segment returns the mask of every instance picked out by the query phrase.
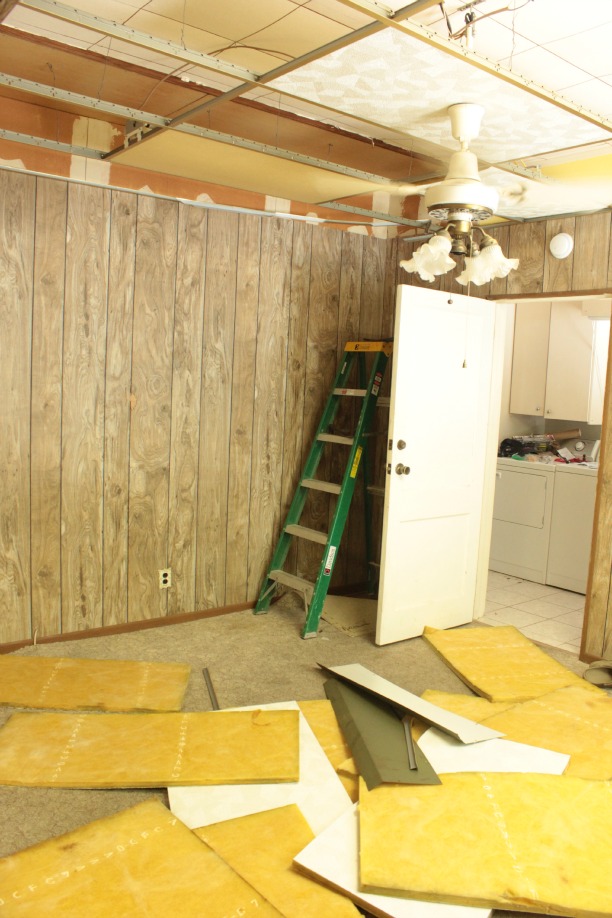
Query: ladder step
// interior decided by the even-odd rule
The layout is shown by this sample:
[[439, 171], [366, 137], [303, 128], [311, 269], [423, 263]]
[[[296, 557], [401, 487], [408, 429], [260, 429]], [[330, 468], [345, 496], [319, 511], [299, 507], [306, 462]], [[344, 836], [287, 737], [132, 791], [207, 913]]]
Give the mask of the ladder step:
[[379, 407], [390, 408], [390, 397], [379, 396], [377, 400], [377, 406]]
[[384, 497], [385, 493], [385, 488], [381, 486], [376, 486], [372, 485], [367, 488], [369, 493], [375, 496], [380, 497]]
[[336, 388], [332, 391], [334, 395], [352, 396], [359, 397], [364, 397], [367, 393], [366, 389], [340, 388]]
[[338, 435], [332, 434], [323, 433], [319, 434], [317, 440], [325, 442], [336, 443], [351, 446], [353, 443], [353, 438], [345, 436]]
[[268, 578], [302, 593], [309, 598], [311, 597], [315, 586], [312, 582], [305, 579], [281, 570], [271, 570], [268, 574]]
[[296, 524], [290, 524], [285, 527], [285, 532], [294, 536], [316, 542], [323, 545], [327, 544], [328, 534], [306, 527]]
[[310, 479], [306, 478], [301, 481], [302, 487], [326, 492], [334, 494], [339, 494], [341, 490], [341, 485], [317, 479]]

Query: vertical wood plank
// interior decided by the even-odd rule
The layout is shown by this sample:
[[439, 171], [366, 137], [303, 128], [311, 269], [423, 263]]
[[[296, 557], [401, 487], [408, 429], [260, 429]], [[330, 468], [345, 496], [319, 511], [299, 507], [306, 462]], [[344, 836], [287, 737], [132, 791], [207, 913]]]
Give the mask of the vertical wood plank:
[[253, 413], [259, 289], [259, 268], [262, 217], [240, 215], [238, 238], [236, 308], [232, 379], [232, 409], [230, 435], [229, 480], [228, 487], [226, 603], [233, 604], [247, 601], [249, 518], [251, 494], [253, 439]]
[[[382, 336], [385, 281], [385, 269], [386, 259], [385, 254], [386, 242], [371, 236], [364, 239], [361, 311], [360, 318], [360, 339], [378, 339]], [[412, 278], [417, 275], [407, 275]]]
[[181, 204], [179, 208], [178, 242], [173, 354], [172, 408], [169, 491], [170, 495], [168, 565], [172, 571], [172, 587], [168, 593], [168, 615], [192, 611], [196, 609], [196, 532], [199, 467], [199, 447], [204, 298], [207, 233], [207, 212], [203, 209]]
[[62, 562], [62, 630], [67, 632], [102, 626], [103, 580], [103, 526], [104, 396], [107, 321], [107, 296], [110, 192], [104, 189], [75, 184], [69, 186], [68, 199], [63, 365], [62, 427], [62, 527], [63, 539]]
[[[304, 414], [304, 440], [303, 459], [310, 448], [337, 370], [338, 356], [337, 352], [340, 280], [340, 258], [342, 237], [339, 232], [322, 227], [313, 229], [307, 354]], [[328, 530], [330, 498], [328, 493], [313, 490], [309, 495], [302, 518], [305, 526], [324, 532]], [[298, 575], [314, 581], [318, 572], [322, 558], [321, 545], [302, 540], [298, 543], [297, 564]], [[318, 477], [329, 479], [331, 450], [325, 448], [321, 459]], [[346, 447], [342, 462], [346, 465]]]
[[29, 637], [31, 632], [30, 499], [30, 483], [32, 280], [34, 250], [35, 178], [0, 170], [0, 323], [2, 330], [0, 337], [0, 441], [2, 452], [0, 484], [0, 632], [3, 641], [9, 642]]
[[599, 213], [575, 217], [575, 239], [572, 284], [572, 290], [583, 290], [600, 289], [606, 286], [608, 275], [608, 267], [610, 256], [610, 210]]
[[519, 259], [519, 265], [517, 270], [511, 272], [507, 280], [507, 294], [534, 293], [542, 292], [543, 287], [545, 237], [545, 224], [541, 222], [515, 224], [510, 227], [508, 251], [506, 257]]
[[[307, 349], [312, 243], [312, 227], [304, 223], [297, 223], [294, 227], [291, 266], [288, 351], [284, 427], [285, 431], [281, 499], [281, 519], [284, 520], [298, 484], [303, 465], [303, 427]], [[297, 566], [297, 547], [295, 539], [292, 544], [284, 566], [285, 570], [295, 573]]]
[[104, 603], [103, 618], [105, 626], [126, 623], [128, 614], [128, 512], [130, 433], [130, 394], [132, 363], [132, 347], [136, 226], [138, 199], [134, 193], [112, 192], [109, 259], [108, 327], [106, 361], [104, 449]]
[[[487, 228], [487, 232], [497, 240], [505, 256], [510, 257], [509, 253], [510, 237], [510, 226], [503, 224]], [[496, 278], [491, 281], [489, 289], [490, 295], [505, 295], [508, 289], [508, 277], [503, 278]], [[480, 294], [486, 297], [486, 293]], [[517, 270], [521, 269], [520, 264]]]
[[262, 224], [261, 257], [255, 383], [251, 500], [250, 511], [248, 577], [248, 596], [250, 600], [256, 599], [279, 533], [281, 521], [282, 467], [285, 431], [284, 427], [287, 363], [291, 255], [293, 228], [288, 221], [275, 218], [266, 218]]
[[176, 269], [178, 203], [140, 196], [138, 204], [132, 370], [129, 502], [128, 617], [131, 621], [163, 616], [167, 613], [167, 590], [159, 590], [158, 569], [168, 567], [169, 465], [170, 458], [172, 355]]
[[65, 182], [40, 178], [37, 180], [32, 345], [31, 517], [32, 521], [32, 631], [39, 636], [58, 634], [61, 630], [61, 446], [62, 346], [66, 247], [67, 187]]
[[550, 240], [559, 233], [567, 233], [575, 239], [575, 217], [552, 219], [546, 221], [545, 258], [544, 263], [544, 292], [551, 292], [556, 291], [565, 292], [571, 290], [573, 286], [573, 280], [574, 250], [567, 258], [559, 260], [552, 255], [549, 248]]
[[[387, 260], [387, 242], [372, 236], [364, 238], [362, 273], [359, 336], [361, 340], [382, 338], [384, 330], [388, 328], [388, 318], [385, 314], [385, 295], [389, 293], [386, 272], [389, 266]], [[350, 585], [366, 582], [368, 570], [366, 555], [364, 489], [363, 468], [359, 474], [345, 533], [344, 548], [343, 553], [347, 554], [347, 580]], [[381, 509], [372, 502], [373, 515], [369, 522], [371, 531], [375, 531], [378, 525], [378, 515]], [[377, 449], [374, 437], [368, 444], [371, 466], [376, 463]], [[401, 283], [410, 283], [419, 276], [401, 271], [400, 277]], [[423, 243], [419, 242], [409, 244], [415, 247]], [[376, 418], [377, 426], [383, 414]], [[367, 366], [369, 374], [370, 366], [368, 360]], [[422, 286], [429, 286], [422, 281]]]
[[[338, 334], [336, 365], [338, 368], [346, 342], [359, 340], [359, 328], [361, 305], [364, 235], [344, 232], [341, 241], [341, 265], [339, 303]], [[332, 581], [333, 587], [349, 584], [352, 578], [349, 573], [351, 552], [350, 538], [352, 529], [351, 524], [354, 502], [352, 503], [340, 549], [338, 553]], [[352, 398], [340, 403], [338, 424], [340, 428], [350, 430], [355, 428], [361, 403], [355, 404]], [[330, 468], [330, 480], [337, 482], [341, 482], [346, 462], [346, 453], [336, 449], [332, 454], [332, 460]], [[331, 509], [335, 508], [335, 500], [331, 499]]]
[[197, 574], [196, 599], [199, 607], [209, 608], [225, 605], [225, 584], [228, 529], [228, 472], [230, 453], [230, 439], [233, 345], [236, 291], [236, 268], [238, 237], [238, 216], [230, 213], [211, 212], [209, 216], [206, 259], [208, 268], [206, 273], [202, 368], [198, 518]]

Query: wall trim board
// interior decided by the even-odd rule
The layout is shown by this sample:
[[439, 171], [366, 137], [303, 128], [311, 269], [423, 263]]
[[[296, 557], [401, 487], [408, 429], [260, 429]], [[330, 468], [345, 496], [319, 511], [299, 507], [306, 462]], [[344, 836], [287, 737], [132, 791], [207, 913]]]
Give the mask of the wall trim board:
[[254, 608], [255, 602], [250, 602], [197, 611], [152, 619], [141, 620], [122, 624], [70, 632], [42, 637], [36, 640], [32, 639], [0, 644], [0, 654], [8, 654], [26, 647], [54, 643], [60, 643], [84, 639], [109, 636], [174, 625], [231, 614], [248, 609]]
[[549, 291], [535, 293], [507, 294], [501, 294], [489, 295], [485, 298], [492, 301], [512, 303], [537, 299], [552, 300], [556, 300], [571, 299], [572, 300], [605, 296], [612, 296], [612, 287], [605, 287], [603, 288], [584, 290], [578, 290], [560, 294]]

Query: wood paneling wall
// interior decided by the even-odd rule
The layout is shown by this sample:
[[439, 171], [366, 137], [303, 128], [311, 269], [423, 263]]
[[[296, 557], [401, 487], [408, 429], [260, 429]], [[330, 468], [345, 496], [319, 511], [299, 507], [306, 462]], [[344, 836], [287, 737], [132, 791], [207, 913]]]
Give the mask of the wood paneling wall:
[[[420, 282], [397, 267], [415, 245], [401, 239], [388, 240], [278, 219], [215, 211], [144, 195], [0, 170], [0, 624], [0, 644], [254, 601], [346, 340], [392, 336], [396, 283]], [[481, 296], [604, 290], [612, 279], [609, 213], [493, 228], [507, 254], [521, 258], [525, 270], [471, 292]], [[365, 579], [363, 494], [357, 493], [335, 572], [334, 585]], [[594, 556], [592, 605], [607, 617], [611, 564], [609, 540], [600, 539]], [[612, 448], [605, 448], [600, 479], [600, 524], [607, 527], [612, 499]], [[547, 241], [558, 231], [571, 231], [576, 241], [572, 258], [558, 263], [548, 254]], [[304, 548], [292, 554], [293, 569], [308, 576], [319, 557]], [[316, 497], [310, 521], [324, 528], [330, 501]], [[438, 288], [467, 292], [455, 282], [457, 271], [436, 281]], [[158, 569], [172, 567], [172, 589], [159, 590]], [[383, 470], [385, 417], [380, 416], [381, 448], [376, 474]], [[612, 640], [602, 625], [598, 643]], [[374, 504], [374, 521], [380, 521], [381, 507]]]
[[[144, 195], [0, 170], [0, 470], [0, 644], [254, 601], [346, 340], [392, 333], [397, 243], [298, 222], [216, 211]], [[354, 509], [335, 582], [364, 580], [363, 523]], [[159, 590], [158, 569], [172, 568], [172, 588]], [[307, 574], [314, 558], [305, 552], [294, 558], [295, 568]], [[312, 512], [323, 524], [330, 507], [322, 502]]]

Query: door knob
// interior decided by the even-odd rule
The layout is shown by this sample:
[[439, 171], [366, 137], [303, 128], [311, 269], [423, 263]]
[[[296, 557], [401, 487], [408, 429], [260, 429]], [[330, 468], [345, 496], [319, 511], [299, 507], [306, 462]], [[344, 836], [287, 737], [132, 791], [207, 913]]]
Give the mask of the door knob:
[[396, 474], [401, 475], [406, 475], [410, 474], [410, 467], [406, 466], [401, 463], [398, 463], [395, 468]]

